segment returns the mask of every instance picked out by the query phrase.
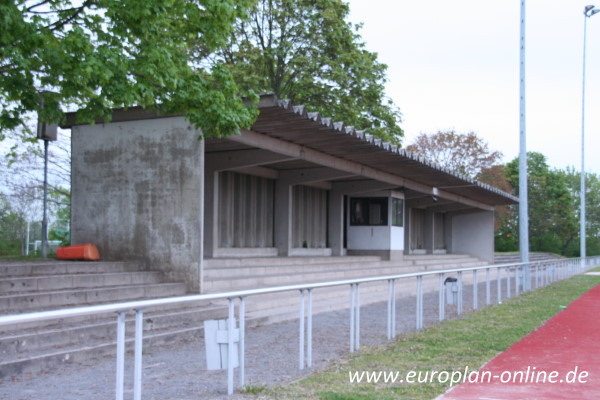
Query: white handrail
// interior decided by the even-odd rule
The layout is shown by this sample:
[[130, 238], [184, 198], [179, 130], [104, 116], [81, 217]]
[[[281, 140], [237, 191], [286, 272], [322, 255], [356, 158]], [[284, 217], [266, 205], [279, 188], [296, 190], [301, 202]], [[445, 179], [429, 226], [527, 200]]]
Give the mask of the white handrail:
[[[396, 334], [395, 302], [396, 298], [395, 282], [400, 279], [416, 278], [416, 330], [423, 329], [423, 277], [437, 275], [439, 279], [439, 321], [445, 318], [445, 301], [444, 278], [449, 274], [457, 273], [458, 277], [457, 313], [462, 313], [463, 273], [473, 271], [473, 309], [477, 309], [477, 271], [485, 270], [486, 304], [490, 304], [490, 270], [497, 269], [497, 301], [502, 302], [502, 281], [505, 280], [506, 297], [510, 298], [512, 294], [511, 280], [514, 280], [514, 294], [519, 295], [519, 283], [524, 287], [525, 279], [534, 280], [537, 288], [557, 280], [563, 279], [582, 271], [583, 265], [587, 269], [600, 265], [600, 256], [596, 257], [586, 257], [586, 262], [579, 258], [534, 261], [527, 263], [496, 264], [473, 267], [428, 271], [325, 282], [310, 283], [209, 294], [192, 295], [82, 307], [49, 311], [0, 316], [0, 326], [6, 325], [115, 312], [117, 316], [117, 375], [116, 400], [123, 400], [125, 343], [125, 313], [134, 310], [136, 314], [135, 335], [135, 349], [134, 400], [141, 400], [143, 320], [143, 312], [147, 309], [159, 306], [225, 299], [229, 300], [228, 343], [230, 347], [234, 344], [235, 308], [235, 301], [239, 300], [240, 341], [239, 346], [240, 385], [244, 386], [244, 355], [245, 299], [250, 296], [293, 291], [300, 291], [300, 324], [299, 365], [300, 369], [312, 366], [312, 289], [350, 285], [350, 351], [358, 350], [360, 346], [360, 284], [367, 283], [388, 281], [388, 318], [387, 325], [388, 339], [394, 338]], [[233, 352], [230, 350], [228, 366], [228, 393], [233, 394]], [[522, 276], [525, 266], [535, 273], [535, 276]], [[308, 292], [308, 302], [305, 309], [305, 292]], [[506, 273], [504, 279], [500, 271], [504, 269]]]
[[[509, 264], [494, 264], [482, 266], [450, 269], [371, 277], [325, 282], [307, 283], [283, 286], [205, 294], [191, 295], [145, 300], [116, 303], [37, 312], [0, 316], [0, 326], [17, 323], [34, 322], [52, 319], [73, 317], [105, 313], [128, 311], [136, 309], [145, 309], [160, 306], [182, 303], [229, 299], [282, 292], [313, 289], [328, 287], [367, 283], [441, 274], [499, 268], [517, 268], [525, 265], [520, 263], [511, 263]], [[557, 259], [556, 262], [565, 261], [579, 261], [578, 257], [568, 259]], [[550, 261], [537, 261], [528, 263], [528, 265], [546, 263]]]

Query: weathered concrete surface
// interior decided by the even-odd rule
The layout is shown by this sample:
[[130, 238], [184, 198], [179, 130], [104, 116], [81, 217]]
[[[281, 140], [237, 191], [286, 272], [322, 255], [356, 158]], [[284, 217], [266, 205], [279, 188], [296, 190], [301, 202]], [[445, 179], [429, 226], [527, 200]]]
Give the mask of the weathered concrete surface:
[[491, 263], [493, 263], [494, 253], [494, 213], [491, 211], [479, 211], [477, 212], [453, 215], [451, 225], [452, 234], [451, 243], [451, 253], [469, 254]]
[[203, 142], [198, 140], [200, 132], [192, 128], [183, 117], [168, 118], [72, 127], [72, 243], [77, 244], [90, 242], [97, 245], [104, 260], [121, 260], [134, 259], [142, 261], [153, 268], [163, 270], [170, 280], [184, 280], [190, 291], [200, 291], [202, 260], [202, 190], [204, 182], [204, 159]]

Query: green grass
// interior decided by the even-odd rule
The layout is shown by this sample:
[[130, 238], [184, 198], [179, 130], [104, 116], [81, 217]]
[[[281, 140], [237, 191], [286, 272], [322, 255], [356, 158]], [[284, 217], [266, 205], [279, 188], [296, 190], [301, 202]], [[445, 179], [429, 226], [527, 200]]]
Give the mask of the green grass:
[[446, 391], [449, 386], [440, 383], [422, 384], [350, 384], [348, 371], [400, 371], [404, 373], [411, 370], [427, 372], [463, 370], [468, 366], [470, 370], [477, 370], [485, 363], [546, 321], [574, 300], [600, 282], [600, 277], [581, 275], [506, 301], [502, 305], [491, 306], [474, 313], [466, 314], [461, 318], [445, 322], [421, 332], [399, 336], [395, 342], [386, 346], [365, 348], [349, 358], [336, 362], [326, 370], [316, 373], [301, 381], [287, 386], [268, 390], [261, 394], [261, 399], [359, 400], [432, 399]]

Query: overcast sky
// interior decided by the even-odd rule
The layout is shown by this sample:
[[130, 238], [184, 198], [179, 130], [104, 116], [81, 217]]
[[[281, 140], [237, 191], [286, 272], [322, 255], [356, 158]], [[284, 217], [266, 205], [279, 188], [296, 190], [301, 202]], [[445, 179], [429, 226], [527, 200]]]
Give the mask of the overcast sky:
[[[488, 141], [491, 149], [502, 151], [507, 162], [518, 156], [519, 148], [519, 35], [520, 1], [458, 0], [346, 0], [350, 4], [352, 21], [365, 23], [361, 32], [369, 50], [378, 53], [380, 62], [387, 63], [389, 80], [387, 93], [402, 110], [404, 121], [402, 125], [406, 133], [405, 143], [409, 143], [421, 132], [432, 133], [438, 130], [454, 129], [459, 132], [473, 131]], [[544, 153], [553, 167], [563, 168], [571, 164], [580, 169], [581, 105], [584, 5], [594, 4], [593, 0], [527, 0], [526, 80], [527, 120], [527, 150]], [[600, 13], [588, 20], [586, 104], [586, 170], [600, 174], [600, 46]]]

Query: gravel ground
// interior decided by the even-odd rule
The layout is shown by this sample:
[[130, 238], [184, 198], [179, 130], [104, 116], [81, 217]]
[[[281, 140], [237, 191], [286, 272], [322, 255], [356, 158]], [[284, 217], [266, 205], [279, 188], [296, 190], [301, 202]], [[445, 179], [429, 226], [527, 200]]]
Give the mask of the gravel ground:
[[[301, 372], [298, 368], [298, 320], [261, 326], [246, 330], [246, 385], [255, 387], [283, 385], [326, 367], [333, 360], [347, 356], [349, 348], [349, 310], [322, 313], [314, 316], [313, 325], [313, 368]], [[160, 346], [144, 348], [143, 396], [145, 400], [232, 399], [251, 399], [255, 396], [238, 393], [226, 397], [227, 371], [206, 371], [203, 338]], [[0, 382], [0, 399], [21, 400], [72, 400], [84, 398], [88, 400], [115, 398], [115, 357], [106, 357], [98, 360], [64, 365], [53, 371], [33, 376], [27, 374], [17, 379]], [[361, 345], [376, 345], [386, 343], [387, 303], [378, 303], [361, 307]], [[397, 333], [412, 332], [415, 328], [415, 296], [397, 299]], [[438, 293], [427, 293], [424, 298], [424, 323], [426, 327], [436, 325], [438, 318]], [[133, 399], [133, 356], [129, 353], [126, 359], [126, 380], [125, 399]], [[471, 286], [464, 286], [464, 312], [471, 311]], [[478, 284], [479, 305], [485, 304], [485, 285]], [[456, 306], [448, 305], [446, 309], [446, 318], [456, 318]], [[496, 299], [495, 282], [491, 286], [491, 300]]]

